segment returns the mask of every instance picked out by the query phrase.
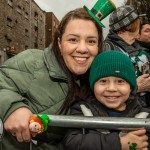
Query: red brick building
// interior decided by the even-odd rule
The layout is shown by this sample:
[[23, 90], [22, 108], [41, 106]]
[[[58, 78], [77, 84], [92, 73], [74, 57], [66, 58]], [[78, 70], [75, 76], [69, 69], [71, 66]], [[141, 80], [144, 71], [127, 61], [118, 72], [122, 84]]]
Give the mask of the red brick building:
[[[37, 48], [43, 50], [51, 41], [55, 28], [58, 24], [58, 20], [57, 19], [53, 13], [47, 13], [40, 8], [36, 3], [34, 0], [1, 0], [0, 3], [0, 64], [1, 64], [7, 59], [20, 52], [29, 48]], [[53, 25], [56, 20], [56, 26]]]
[[55, 15], [54, 16], [53, 12], [47, 12], [46, 15], [46, 19], [45, 34], [45, 40], [46, 38], [45, 43], [45, 45], [47, 48], [52, 41], [54, 36], [54, 34], [58, 26], [59, 22], [59, 21]]

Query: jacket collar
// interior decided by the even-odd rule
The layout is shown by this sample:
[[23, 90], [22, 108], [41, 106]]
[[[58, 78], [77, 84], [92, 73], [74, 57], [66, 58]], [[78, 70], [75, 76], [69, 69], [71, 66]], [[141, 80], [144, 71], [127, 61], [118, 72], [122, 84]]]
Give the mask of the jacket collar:
[[144, 49], [145, 47], [150, 54], [150, 42], [147, 43], [139, 40], [135, 41], [137, 42], [141, 45], [139, 46], [142, 46]]
[[45, 49], [43, 55], [44, 55], [43, 58], [44, 56], [44, 61], [49, 72], [49, 75], [54, 78], [58, 79], [67, 80], [67, 78], [64, 72], [61, 68], [60, 65], [59, 65], [57, 60], [51, 48], [51, 46], [49, 46], [49, 47]]
[[139, 51], [140, 50], [134, 47], [132, 46], [134, 45], [130, 45], [127, 43], [120, 37], [115, 33], [114, 32], [110, 30], [107, 36], [105, 41], [110, 41], [118, 47], [119, 47], [129, 54], [130, 57], [133, 57], [138, 54]]

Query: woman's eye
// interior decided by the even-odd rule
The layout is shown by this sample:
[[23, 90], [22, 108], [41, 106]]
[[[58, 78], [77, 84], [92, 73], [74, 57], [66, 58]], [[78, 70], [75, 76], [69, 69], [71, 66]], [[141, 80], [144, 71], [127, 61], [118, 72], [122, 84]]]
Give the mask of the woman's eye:
[[68, 40], [71, 42], [77, 42], [77, 39], [73, 38]]
[[98, 42], [95, 40], [89, 40], [88, 43], [93, 45], [94, 44]]
[[92, 40], [90, 40], [89, 43], [96, 43], [96, 41]]

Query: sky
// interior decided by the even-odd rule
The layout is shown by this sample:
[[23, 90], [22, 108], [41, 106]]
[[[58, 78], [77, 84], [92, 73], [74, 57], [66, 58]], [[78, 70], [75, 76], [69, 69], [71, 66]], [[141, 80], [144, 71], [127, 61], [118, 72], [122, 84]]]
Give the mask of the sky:
[[[76, 8], [83, 7], [85, 5], [90, 9], [94, 6], [97, 1], [98, 0], [34, 0], [39, 6], [41, 9], [47, 12], [53, 12], [58, 19], [61, 20], [62, 18], [67, 12]], [[107, 27], [103, 30], [104, 32], [104, 38], [107, 34], [109, 29], [108, 22], [109, 16], [101, 22]], [[118, 7], [124, 4], [124, 0], [112, 0], [116, 6], [117, 7]]]

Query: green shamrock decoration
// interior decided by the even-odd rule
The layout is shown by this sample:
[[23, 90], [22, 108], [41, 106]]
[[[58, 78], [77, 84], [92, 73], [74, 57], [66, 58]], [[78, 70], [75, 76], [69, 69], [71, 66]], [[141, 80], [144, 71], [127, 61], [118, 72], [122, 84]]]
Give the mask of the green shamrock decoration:
[[136, 148], [137, 144], [135, 143], [128, 142], [129, 146], [129, 150], [136, 150]]
[[135, 72], [137, 77], [143, 74], [142, 71], [143, 68], [142, 67], [144, 63], [148, 62], [147, 53], [143, 50], [141, 50], [135, 58], [134, 62], [135, 68]]

